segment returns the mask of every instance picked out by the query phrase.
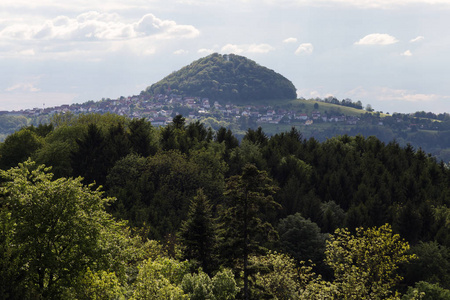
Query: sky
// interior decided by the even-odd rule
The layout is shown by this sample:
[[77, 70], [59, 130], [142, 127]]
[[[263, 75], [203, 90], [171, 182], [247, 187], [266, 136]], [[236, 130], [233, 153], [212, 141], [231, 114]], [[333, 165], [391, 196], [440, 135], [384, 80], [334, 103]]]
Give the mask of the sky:
[[226, 54], [232, 53], [245, 56], [283, 75], [294, 83], [299, 97], [309, 98], [333, 96], [341, 100], [347, 98], [371, 105], [376, 111], [407, 113], [418, 111], [441, 113], [450, 111], [450, 0], [120, 0], [72, 0], [68, 1], [44, 0], [0, 0], [0, 110], [15, 110], [39, 107], [49, 107], [138, 94], [147, 87], [195, 60], [215, 52]]

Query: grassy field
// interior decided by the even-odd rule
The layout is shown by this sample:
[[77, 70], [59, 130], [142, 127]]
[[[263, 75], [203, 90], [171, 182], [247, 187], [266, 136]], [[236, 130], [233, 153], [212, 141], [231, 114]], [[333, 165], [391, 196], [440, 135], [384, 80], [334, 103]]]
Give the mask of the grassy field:
[[[334, 114], [339, 115], [355, 116], [359, 116], [366, 113], [365, 110], [328, 103], [311, 100], [296, 99], [294, 100], [282, 100], [262, 101], [257, 103], [263, 105], [269, 105], [275, 108], [275, 109], [279, 108], [300, 111], [309, 115], [313, 111], [318, 111], [322, 113]], [[317, 102], [319, 108], [315, 110], [314, 106]]]
[[[306, 138], [313, 136], [322, 136], [322, 134], [326, 132], [329, 133], [333, 133], [333, 127], [337, 133], [351, 129], [353, 125], [340, 124], [332, 122], [334, 123], [315, 123], [312, 125], [307, 125], [299, 123], [283, 124], [269, 124], [267, 123], [259, 124], [262, 128], [264, 132], [270, 136], [278, 133], [283, 132], [290, 131], [293, 126]], [[327, 137], [330, 138], [334, 135], [333, 134]]]

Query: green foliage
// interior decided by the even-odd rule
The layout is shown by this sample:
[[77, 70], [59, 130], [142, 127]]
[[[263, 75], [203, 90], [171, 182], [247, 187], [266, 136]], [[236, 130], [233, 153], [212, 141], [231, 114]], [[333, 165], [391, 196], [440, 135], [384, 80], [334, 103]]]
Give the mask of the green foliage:
[[24, 129], [27, 129], [35, 133], [39, 136], [41, 137], [45, 137], [49, 134], [54, 130], [54, 128], [53, 124], [49, 123], [51, 124], [40, 124], [36, 127], [33, 125], [29, 126], [26, 128]]
[[[115, 273], [102, 270], [97, 272], [92, 272], [89, 267], [79, 281], [77, 294], [75, 298], [82, 300], [82, 299], [103, 300], [112, 300], [125, 299], [124, 291], [124, 287], [122, 287]], [[64, 295], [70, 297], [74, 295]]]
[[200, 269], [198, 273], [186, 274], [183, 279], [181, 285], [184, 292], [188, 294], [189, 299], [195, 300], [196, 299], [201, 300], [205, 299], [214, 300], [229, 300], [234, 299], [239, 291], [231, 269], [225, 269], [218, 272], [212, 279]]
[[75, 176], [80, 176], [84, 178], [84, 182], [88, 184], [95, 182], [100, 185], [105, 184], [106, 171], [103, 167], [105, 166], [107, 157], [104, 154], [104, 149], [106, 145], [104, 135], [98, 126], [93, 123], [88, 125], [87, 133], [82, 137], [84, 138], [76, 140], [77, 145], [77, 149], [71, 153], [71, 165]]
[[173, 119], [172, 123], [161, 129], [160, 135], [161, 137], [160, 141], [161, 147], [164, 151], [173, 150], [178, 150], [183, 153], [187, 153], [193, 150], [197, 150], [207, 146], [212, 139], [212, 133], [211, 129], [207, 130], [203, 124], [198, 121], [185, 125], [185, 119], [180, 115], [176, 115]]
[[423, 281], [421, 281], [416, 283], [414, 287], [409, 287], [407, 292], [402, 298], [402, 300], [410, 300], [414, 299], [427, 300], [446, 300], [450, 299], [450, 290], [442, 288], [437, 284], [433, 284]]
[[186, 220], [182, 222], [179, 234], [179, 240], [182, 247], [183, 257], [188, 260], [193, 264], [198, 263], [200, 267], [208, 273], [212, 272], [214, 255], [216, 250], [217, 242], [216, 225], [212, 215], [212, 208], [206, 196], [200, 188], [195, 196], [191, 201], [188, 214]]
[[157, 149], [157, 142], [155, 139], [153, 129], [150, 123], [142, 119], [132, 119], [129, 125], [129, 140], [132, 151], [137, 154], [146, 157], [150, 155], [155, 154]]
[[68, 177], [72, 175], [72, 165], [70, 160], [70, 156], [74, 148], [69, 142], [61, 141], [57, 141], [50, 143], [45, 143], [42, 148], [35, 152], [34, 158], [37, 163], [52, 166], [52, 171], [57, 178], [64, 177]]
[[323, 261], [325, 248], [326, 234], [321, 233], [320, 229], [316, 223], [312, 222], [308, 219], [303, 218], [298, 212], [294, 215], [291, 215], [286, 218], [279, 221], [277, 228], [280, 238], [280, 248], [283, 252], [288, 254], [298, 261], [311, 261], [317, 265]]
[[215, 299], [213, 292], [213, 288], [211, 278], [205, 273], [201, 271], [197, 274], [186, 274], [182, 281], [181, 286], [184, 292], [189, 295], [189, 299], [194, 300], [201, 300], [206, 299], [210, 300]]
[[296, 261], [290, 257], [284, 254], [274, 252], [270, 252], [264, 256], [251, 256], [249, 260], [251, 266], [254, 271], [252, 278], [253, 284], [253, 295], [254, 299], [261, 299], [269, 296], [274, 299], [299, 299], [300, 291], [301, 288], [300, 283], [299, 272], [296, 265]]
[[23, 129], [19, 131], [12, 134], [7, 137], [0, 147], [0, 168], [4, 169], [8, 169], [15, 166], [19, 163], [24, 161], [31, 157], [33, 153], [42, 147], [42, 138], [32, 131], [28, 129]]
[[136, 280], [133, 285], [133, 295], [131, 299], [159, 299], [163, 300], [168, 299], [172, 299], [176, 300], [181, 299], [189, 299], [180, 286], [181, 282], [189, 267], [187, 262], [181, 262], [165, 257], [159, 257], [155, 259], [149, 259], [139, 266], [139, 272]]
[[[0, 209], [2, 230], [8, 230], [0, 245], [5, 251], [2, 257], [2, 273], [8, 277], [2, 279], [2, 290], [0, 294], [9, 294], [8, 289], [21, 289], [27, 298], [34, 297], [56, 297], [63, 287], [69, 286], [88, 265], [101, 263], [105, 249], [100, 242], [105, 232], [114, 229], [114, 223], [104, 210], [104, 206], [113, 199], [103, 198], [101, 193], [84, 186], [80, 183], [80, 179], [62, 179], [52, 180], [52, 174], [42, 166], [37, 166], [29, 160], [15, 168], [0, 173], [4, 181], [0, 189], [2, 195]], [[6, 260], [9, 256], [10, 262]]]
[[450, 287], [450, 250], [445, 246], [441, 245], [434, 241], [425, 243], [421, 242], [411, 248], [411, 252], [419, 258], [413, 261], [405, 267], [405, 280], [407, 284], [412, 286], [415, 282], [424, 281], [434, 284], [438, 284], [444, 288], [449, 289]]
[[234, 275], [230, 269], [223, 269], [217, 273], [212, 279], [212, 285], [213, 293], [217, 300], [229, 300], [234, 299], [240, 290], [234, 278]]
[[22, 116], [0, 115], [0, 132], [9, 134], [19, 130], [29, 124], [29, 120], [24, 116], [23, 116]]
[[356, 234], [352, 235], [347, 229], [337, 229], [330, 239], [327, 243], [326, 258], [326, 262], [333, 270], [336, 278], [334, 282], [337, 288], [341, 298], [350, 299], [397, 299], [398, 295], [393, 289], [398, 282], [402, 279], [396, 272], [400, 264], [405, 263], [415, 258], [415, 256], [407, 254], [409, 247], [408, 243], [402, 240], [398, 234], [393, 234], [391, 227], [387, 224], [377, 228], [370, 228], [365, 230], [361, 227], [356, 229]]
[[150, 237], [160, 239], [169, 234], [175, 234], [181, 226], [181, 220], [186, 218], [190, 200], [196, 195], [198, 189], [202, 188], [207, 196], [216, 199], [223, 193], [223, 182], [215, 182], [223, 177], [223, 166], [213, 153], [206, 151], [192, 152], [197, 155], [189, 157], [177, 151], [160, 152], [150, 158], [144, 158], [134, 155], [128, 156], [118, 161], [109, 173], [107, 184], [111, 194], [117, 196], [118, 200], [113, 207], [113, 213], [123, 218], [127, 218], [135, 226], [150, 226]]
[[226, 55], [222, 55], [215, 53], [203, 58], [202, 58], [175, 72], [149, 87], [141, 94], [162, 94], [167, 93], [170, 89], [178, 94], [201, 97], [207, 97], [215, 100], [224, 101], [239, 101], [279, 99], [296, 99], [296, 90], [293, 84], [286, 78], [270, 69], [263, 67], [244, 57], [232, 54]]
[[[209, 274], [224, 267], [231, 267], [238, 283], [249, 296], [273, 297], [267, 288], [258, 287], [272, 271], [273, 267], [251, 267], [249, 256], [266, 255], [268, 250], [282, 250], [300, 260], [312, 259], [317, 276], [299, 262], [299, 299], [358, 297], [395, 297], [394, 288], [405, 289], [421, 280], [449, 289], [450, 278], [448, 272], [450, 237], [450, 169], [421, 150], [395, 142], [385, 143], [374, 137], [341, 135], [321, 143], [314, 139], [304, 139], [302, 133], [295, 129], [269, 137], [261, 130], [248, 130], [240, 144], [230, 129], [220, 128], [216, 133], [199, 122], [186, 123], [182, 116], [177, 116], [169, 127], [154, 130], [148, 121], [127, 119], [111, 115], [84, 115], [79, 116], [60, 116], [53, 130], [50, 125], [24, 128], [1, 145], [0, 152], [13, 158], [0, 160], [17, 163], [30, 157], [53, 168], [54, 178], [35, 165], [5, 171], [9, 179], [3, 179], [4, 194], [0, 201], [0, 298], [24, 299], [46, 295], [63, 298], [83, 298], [83, 291], [100, 294], [103, 289], [119, 287], [127, 299], [133, 294], [141, 263], [144, 259], [159, 260], [158, 256], [183, 257], [190, 260], [189, 267], [193, 270], [203, 265], [203, 271]], [[86, 213], [91, 199], [105, 199], [97, 189], [80, 185], [80, 179], [68, 179], [78, 175], [86, 176], [88, 182], [104, 183], [106, 196], [117, 197], [117, 201], [102, 201], [102, 212]], [[412, 245], [411, 252], [420, 258], [397, 270], [401, 255], [401, 240], [385, 227], [377, 227], [387, 223], [392, 224], [394, 232], [398, 233]], [[329, 245], [328, 261], [334, 272], [335, 280], [321, 262], [324, 235], [346, 225], [348, 230], [341, 229], [334, 237], [334, 246]], [[118, 219], [126, 219], [132, 228], [125, 228], [124, 223], [114, 222], [104, 211], [104, 205]], [[165, 275], [167, 291], [181, 292], [180, 282], [172, 283]], [[199, 279], [193, 275], [191, 280], [214, 286], [215, 277]], [[217, 241], [213, 232], [215, 217], [220, 225]], [[398, 286], [398, 275], [405, 276], [406, 282]], [[13, 157], [21, 151], [27, 152], [22, 158]], [[373, 232], [356, 228], [379, 228]], [[391, 245], [392, 253], [382, 247]], [[258, 285], [253, 276], [259, 272]], [[393, 264], [383, 261], [389, 256]], [[275, 195], [275, 185], [281, 187]], [[147, 237], [158, 241], [147, 242]]]
[[74, 115], [74, 113], [66, 113], [56, 114], [52, 117], [51, 122], [56, 128], [68, 126], [87, 126], [90, 124], [95, 124], [99, 126], [103, 129], [111, 127], [111, 126], [121, 122], [125, 122], [127, 119], [126, 117], [115, 114], [110, 113], [102, 114], [94, 113]]
[[107, 179], [106, 188], [109, 195], [114, 195], [118, 199], [110, 206], [113, 213], [121, 218], [128, 220], [134, 225], [141, 225], [147, 221], [147, 218], [141, 217], [139, 212], [142, 208], [142, 204], [144, 200], [144, 195], [148, 193], [153, 193], [151, 185], [147, 183], [149, 178], [145, 175], [147, 170], [147, 159], [135, 154], [130, 154], [117, 162], [107, 175]]
[[259, 253], [267, 246], [276, 239], [276, 233], [271, 224], [264, 220], [264, 212], [279, 208], [279, 204], [274, 201], [272, 195], [275, 193], [276, 189], [271, 180], [264, 171], [260, 171], [253, 165], [248, 164], [244, 168], [241, 175], [237, 175], [230, 178], [227, 182], [227, 188], [225, 194], [227, 198], [227, 202], [221, 213], [221, 239], [222, 237], [221, 251], [222, 258], [232, 264], [236, 263], [242, 266], [244, 283], [244, 295], [248, 300], [248, 259], [249, 255]]

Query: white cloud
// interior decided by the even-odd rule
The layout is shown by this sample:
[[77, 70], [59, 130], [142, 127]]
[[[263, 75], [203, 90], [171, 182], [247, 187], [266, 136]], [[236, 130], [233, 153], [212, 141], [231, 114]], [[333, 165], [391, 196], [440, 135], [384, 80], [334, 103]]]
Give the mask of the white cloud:
[[251, 53], [267, 53], [271, 51], [275, 50], [275, 48], [268, 44], [251, 44], [253, 45], [249, 45], [248, 48], [246, 52]]
[[[356, 6], [369, 7], [384, 7], [401, 6], [411, 4], [420, 4], [420, 3], [432, 5], [445, 4], [449, 4], [448, 0], [365, 0], [262, 0], [211, 0], [207, 1], [201, 0], [177, 0], [172, 2], [179, 4], [192, 5], [196, 6], [203, 5], [212, 5], [217, 4], [221, 5], [233, 3], [259, 3], [263, 2], [275, 5], [315, 5], [319, 4], [333, 3]], [[79, 0], [63, 1], [47, 0], [34, 1], [24, 0], [2, 0], [0, 6], [23, 6], [27, 5], [32, 8], [55, 6], [64, 9], [75, 9], [80, 7], [99, 8], [103, 7], [104, 9], [115, 10], [123, 9], [129, 6], [136, 8], [148, 8], [152, 6], [161, 5], [170, 1], [145, 0], [128, 0], [126, 6], [123, 0], [110, 0], [106, 1], [98, 0]]]
[[[427, 5], [441, 5], [448, 6], [450, 5], [450, 1], [446, 0], [265, 0], [266, 3], [273, 5], [282, 5], [287, 7], [298, 6], [325, 6], [336, 5], [351, 6], [364, 9], [384, 9], [401, 8], [410, 5], [424, 4]], [[255, 2], [261, 0], [252, 0]], [[249, 0], [243, 0], [247, 2]]]
[[40, 89], [35, 87], [34, 84], [30, 83], [19, 83], [5, 89], [5, 91], [10, 92], [16, 91], [31, 92], [36, 92], [40, 91]]
[[411, 51], [410, 50], [406, 50], [406, 51], [400, 54], [403, 56], [408, 56], [408, 57], [413, 55]]
[[174, 38], [196, 38], [200, 33], [198, 29], [191, 25], [178, 25], [175, 21], [159, 19], [152, 14], [146, 14], [138, 22], [127, 22], [121, 18], [118, 14], [100, 13], [95, 11], [91, 11], [79, 15], [75, 18], [70, 18], [66, 16], [59, 16], [51, 20], [47, 20], [42, 24], [37, 25], [33, 24], [13, 24], [3, 29], [0, 33], [0, 38], [13, 39], [46, 40], [84, 40], [88, 41], [109, 40], [121, 40], [147, 36], [154, 36], [167, 39]]
[[34, 50], [35, 49], [27, 49], [19, 51], [19, 54], [25, 56], [34, 56], [36, 54]]
[[424, 40], [424, 36], [419, 36], [415, 38], [410, 40], [410, 43], [414, 43], [419, 42], [423, 40]]
[[214, 53], [214, 51], [215, 50], [211, 49], [202, 48], [198, 50], [197, 53], [201, 54], [205, 54], [206, 55]]
[[198, 29], [193, 26], [189, 25], [178, 25], [175, 21], [169, 20], [162, 20], [156, 17], [152, 14], [147, 14], [138, 22], [134, 25], [137, 32], [143, 33], [147, 35], [158, 34], [158, 37], [165, 38], [193, 38], [197, 37], [200, 33]]
[[373, 34], [366, 35], [366, 36], [362, 38], [357, 42], [355, 42], [355, 45], [388, 45], [393, 44], [398, 42], [398, 40], [394, 37], [388, 34], [373, 33]]
[[221, 50], [224, 53], [229, 53], [240, 54], [244, 52], [245, 51], [244, 47], [238, 45], [232, 44], [228, 44], [224, 46], [223, 46]]
[[126, 1], [120, 0], [76, 0], [66, 1], [44, 0], [35, 1], [21, 0], [2, 0], [0, 3], [0, 9], [23, 9], [37, 11], [48, 10], [68, 11], [77, 12], [89, 10], [114, 11], [129, 10], [133, 9], [143, 11], [148, 11], [159, 7], [163, 7], [164, 3], [167, 7], [167, 2], [156, 0], [130, 0]]
[[408, 102], [428, 102], [440, 100], [444, 98], [449, 98], [449, 96], [444, 96], [436, 94], [430, 94], [416, 93], [415, 91], [411, 91], [403, 89], [380, 88], [379, 91], [380, 92], [379, 96], [379, 100], [392, 101], [392, 100]]
[[312, 53], [314, 49], [313, 45], [310, 43], [303, 43], [296, 49], [295, 53], [296, 55], [300, 55], [303, 54], [308, 55], [312, 54]]
[[226, 53], [242, 54], [243, 53], [256, 53], [263, 54], [275, 50], [275, 48], [268, 44], [244, 44], [240, 45], [232, 44], [227, 44], [221, 48], [221, 52]]
[[366, 89], [362, 87], [359, 87], [355, 89], [348, 92], [347, 93], [349, 96], [362, 99], [368, 99], [370, 98], [382, 101], [397, 101], [414, 103], [439, 101], [445, 99], [449, 99], [450, 96], [446, 96], [437, 94], [431, 94], [419, 93], [415, 91], [404, 89], [394, 89], [386, 87], [377, 87]]
[[154, 53], [156, 46], [163, 46], [162, 42], [157, 40], [191, 39], [198, 37], [200, 33], [198, 29], [191, 25], [178, 24], [174, 21], [160, 19], [152, 14], [147, 14], [136, 20], [129, 20], [115, 13], [108, 13], [93, 11], [88, 11], [73, 17], [61, 15], [54, 18], [36, 22], [32, 20], [21, 20], [15, 19], [0, 27], [0, 40], [3, 45], [0, 52], [4, 57], [13, 57], [19, 55], [33, 56], [37, 58], [52, 58], [73, 57], [72, 55], [84, 53], [88, 56], [104, 57], [105, 53], [125, 50], [130, 51], [134, 54], [147, 55]]
[[285, 38], [287, 39], [283, 40], [283, 43], [295, 43], [297, 42], [297, 38], [291, 37], [289, 38]]
[[173, 54], [177, 55], [181, 55], [188, 54], [189, 52], [189, 51], [182, 49], [180, 49], [173, 52]]

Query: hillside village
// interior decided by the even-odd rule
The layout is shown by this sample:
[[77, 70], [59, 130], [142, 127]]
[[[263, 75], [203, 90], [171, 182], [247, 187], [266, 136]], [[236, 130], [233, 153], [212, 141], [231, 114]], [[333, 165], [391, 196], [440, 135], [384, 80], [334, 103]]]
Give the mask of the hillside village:
[[351, 135], [375, 136], [387, 144], [394, 139], [403, 146], [409, 144], [417, 148], [421, 148], [446, 162], [450, 162], [450, 141], [448, 133], [450, 129], [450, 117], [448, 113], [436, 114], [421, 112], [406, 114], [395, 113], [391, 114], [365, 110], [361, 107], [345, 108], [350, 104], [350, 99], [338, 100], [330, 97], [323, 99], [316, 98], [307, 100], [302, 98], [292, 102], [284, 102], [278, 105], [276, 101], [269, 102], [272, 106], [255, 103], [247, 105], [241, 105], [230, 103], [223, 103], [206, 98], [194, 97], [183, 97], [173, 93], [168, 95], [162, 94], [152, 95], [142, 94], [136, 96], [122, 97], [115, 99], [103, 99], [99, 101], [91, 101], [81, 104], [63, 105], [54, 107], [36, 108], [10, 112], [6, 111], [0, 111], [0, 141], [5, 139], [8, 135], [26, 126], [49, 123], [56, 114], [71, 114], [75, 115], [92, 113], [103, 114], [110, 113], [136, 119], [144, 119], [150, 122], [154, 127], [164, 126], [170, 124], [175, 116], [179, 114], [186, 118], [187, 123], [199, 121], [214, 130], [218, 130], [222, 127], [231, 129], [238, 138], [242, 138], [249, 128], [254, 129], [261, 127], [267, 135], [271, 136], [291, 127], [298, 127], [306, 138], [313, 137], [319, 141], [323, 141], [332, 136], [347, 134]]
[[31, 118], [35, 117], [50, 116], [61, 113], [71, 113], [75, 114], [88, 113], [111, 113], [134, 118], [144, 118], [148, 120], [155, 126], [163, 126], [169, 123], [175, 115], [181, 114], [189, 120], [201, 120], [208, 117], [213, 117], [222, 119], [228, 121], [235, 121], [242, 117], [248, 118], [259, 124], [265, 123], [278, 124], [288, 124], [292, 123], [310, 125], [316, 122], [340, 122], [352, 125], [357, 124], [360, 119], [358, 117], [335, 114], [324, 114], [319, 111], [313, 111], [308, 114], [299, 110], [277, 109], [271, 106], [257, 105], [238, 106], [231, 103], [225, 104], [221, 104], [217, 101], [213, 101], [207, 98], [187, 97], [183, 97], [175, 94], [167, 95], [160, 94], [149, 98], [150, 97], [137, 96], [121, 97], [117, 99], [104, 99], [97, 102], [91, 101], [81, 104], [63, 105], [54, 107], [42, 108], [37, 108], [8, 112], [3, 110], [0, 114], [21, 115]]

